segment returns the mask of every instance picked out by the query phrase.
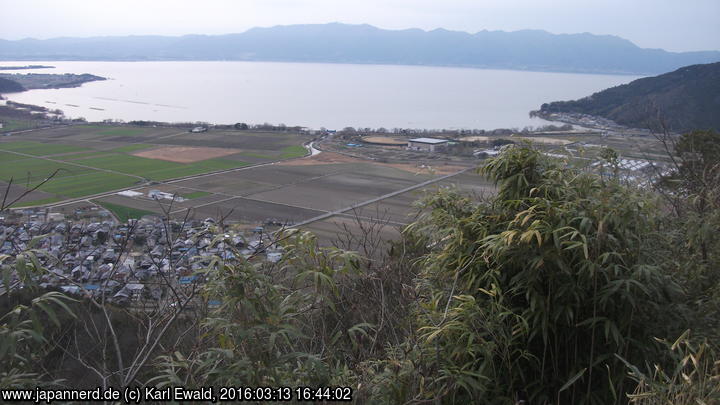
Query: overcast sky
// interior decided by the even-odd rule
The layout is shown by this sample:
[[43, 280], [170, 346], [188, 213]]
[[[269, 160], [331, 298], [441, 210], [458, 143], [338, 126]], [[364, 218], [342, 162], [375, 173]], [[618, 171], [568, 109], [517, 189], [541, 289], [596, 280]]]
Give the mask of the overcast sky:
[[616, 35], [630, 40], [642, 47], [679, 51], [698, 50], [720, 50], [720, 0], [436, 0], [0, 0], [0, 39], [47, 38], [62, 36], [219, 34], [242, 32], [252, 27], [286, 24], [338, 22], [351, 23], [366, 23], [388, 29], [420, 28], [425, 29], [443, 28], [474, 33], [481, 30], [499, 30], [542, 29], [555, 33], [573, 33], [586, 32]]

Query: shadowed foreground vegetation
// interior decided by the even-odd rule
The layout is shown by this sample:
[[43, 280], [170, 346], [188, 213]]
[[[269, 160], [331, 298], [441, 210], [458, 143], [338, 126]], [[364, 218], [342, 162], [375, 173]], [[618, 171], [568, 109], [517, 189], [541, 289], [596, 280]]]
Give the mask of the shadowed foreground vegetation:
[[[409, 226], [381, 259], [364, 249], [362, 255], [337, 248], [321, 248], [312, 234], [292, 230], [277, 234], [277, 242], [286, 248], [281, 262], [274, 264], [249, 258], [203, 258], [205, 265], [196, 275], [207, 280], [188, 291], [176, 291], [173, 303], [160, 302], [142, 311], [115, 307], [98, 298], [71, 302], [60, 293], [40, 291], [33, 276], [47, 270], [36, 258], [47, 253], [32, 250], [1, 258], [4, 274], [16, 273], [26, 288], [3, 299], [0, 335], [0, 386], [180, 386], [352, 386], [356, 403], [619, 404], [716, 404], [720, 399], [720, 285], [718, 281], [720, 209], [720, 135], [697, 131], [675, 142], [665, 139], [677, 165], [653, 191], [626, 184], [616, 176], [617, 160], [609, 150], [603, 176], [579, 170], [524, 146], [510, 146], [479, 170], [498, 185], [497, 194], [487, 199], [468, 197], [446, 188], [420, 202], [424, 214]], [[209, 233], [215, 245], [224, 243], [233, 233], [218, 226]]]

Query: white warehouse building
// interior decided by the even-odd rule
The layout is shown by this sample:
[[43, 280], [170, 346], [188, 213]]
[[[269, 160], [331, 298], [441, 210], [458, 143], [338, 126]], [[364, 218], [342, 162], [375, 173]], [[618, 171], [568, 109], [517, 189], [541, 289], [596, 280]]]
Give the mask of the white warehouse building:
[[408, 141], [408, 149], [413, 150], [421, 151], [434, 152], [447, 146], [448, 141], [443, 139], [429, 138], [413, 138]]

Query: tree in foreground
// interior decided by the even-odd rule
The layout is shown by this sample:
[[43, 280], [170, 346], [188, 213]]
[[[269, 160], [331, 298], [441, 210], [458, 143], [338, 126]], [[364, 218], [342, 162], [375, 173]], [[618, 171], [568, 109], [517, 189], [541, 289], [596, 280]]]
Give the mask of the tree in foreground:
[[660, 347], [652, 337], [680, 333], [670, 327], [679, 324], [673, 305], [683, 291], [664, 268], [664, 239], [657, 226], [657, 207], [650, 196], [609, 179], [578, 171], [525, 146], [511, 146], [480, 170], [498, 185], [497, 196], [487, 201], [475, 201], [446, 190], [427, 200], [427, 217], [408, 228], [405, 234], [430, 250], [420, 259], [417, 285], [421, 298], [415, 314], [419, 327], [394, 358], [369, 365], [374, 373], [374, 395], [396, 403], [440, 398], [445, 402], [513, 403], [522, 399], [534, 403], [624, 403], [636, 384], [628, 376], [625, 364], [649, 364], [659, 357]]

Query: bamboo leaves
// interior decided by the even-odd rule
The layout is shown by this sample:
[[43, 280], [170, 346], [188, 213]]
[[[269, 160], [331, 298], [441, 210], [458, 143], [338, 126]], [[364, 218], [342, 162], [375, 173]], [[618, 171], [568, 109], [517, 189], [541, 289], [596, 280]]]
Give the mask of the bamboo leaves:
[[[651, 217], [652, 204], [642, 195], [611, 180], [607, 181], [557, 164], [526, 147], [510, 147], [480, 170], [499, 185], [497, 197], [487, 202], [478, 202], [470, 212], [453, 208], [451, 202], [462, 199], [451, 195], [435, 197], [427, 202], [433, 214], [419, 227], [434, 236], [443, 235], [443, 243], [434, 245], [424, 259], [423, 286], [435, 304], [426, 306], [425, 325], [418, 329], [428, 352], [440, 352], [434, 367], [446, 371], [446, 384], [435, 392], [442, 393], [456, 385], [466, 392], [469, 386], [460, 370], [471, 365], [491, 374], [482, 374], [510, 389], [527, 385], [527, 379], [544, 382], [530, 394], [530, 399], [559, 398], [561, 403], [587, 403], [613, 401], [626, 378], [615, 370], [624, 367], [612, 356], [618, 353], [647, 351], [639, 342], [649, 338], [646, 327], [637, 324], [640, 312], [645, 323], [650, 321], [645, 311], [665, 305], [666, 291], [675, 287], [662, 273], [643, 240], [654, 231], [646, 218]], [[472, 398], [512, 397], [512, 391], [494, 390], [479, 392], [472, 391]], [[447, 297], [450, 269], [468, 268], [457, 277], [456, 286]], [[508, 352], [525, 352], [518, 362], [506, 361]], [[590, 389], [582, 399], [576, 394], [579, 386]], [[501, 343], [495, 335], [500, 331], [510, 331]], [[494, 364], [487, 369], [481, 364]]]

